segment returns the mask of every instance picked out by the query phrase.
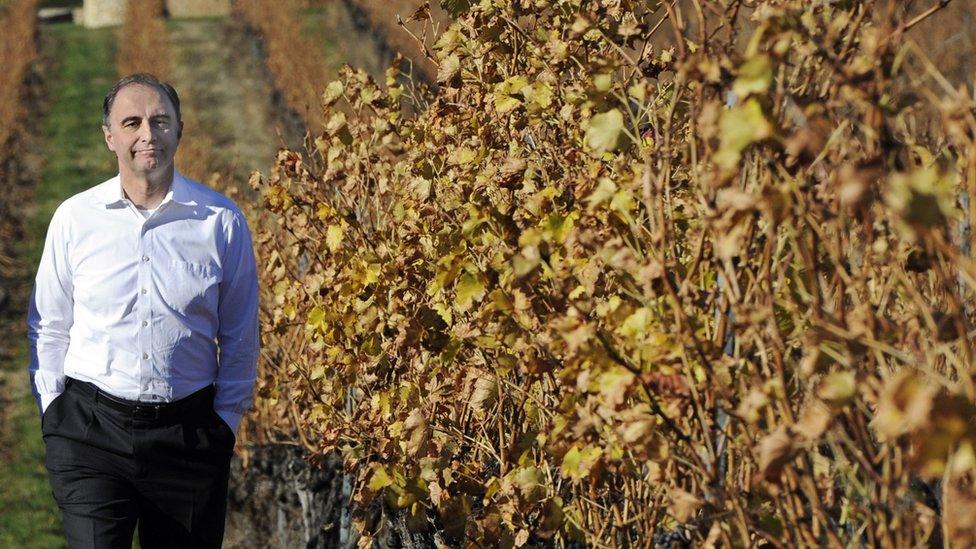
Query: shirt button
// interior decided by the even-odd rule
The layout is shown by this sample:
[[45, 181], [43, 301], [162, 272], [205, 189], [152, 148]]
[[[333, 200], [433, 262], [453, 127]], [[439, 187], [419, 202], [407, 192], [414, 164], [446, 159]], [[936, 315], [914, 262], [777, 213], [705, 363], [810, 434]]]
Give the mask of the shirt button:
[[144, 359], [148, 359], [148, 355], [147, 353], [143, 353], [142, 358]]
[[142, 323], [141, 323], [143, 327], [147, 326], [148, 324], [148, 322], [146, 321], [142, 321]]
[[143, 288], [141, 291], [142, 294], [147, 294], [147, 289]]
[[142, 259], [144, 262], [148, 262], [149, 260], [150, 259], [148, 255], [144, 255], [142, 258]]

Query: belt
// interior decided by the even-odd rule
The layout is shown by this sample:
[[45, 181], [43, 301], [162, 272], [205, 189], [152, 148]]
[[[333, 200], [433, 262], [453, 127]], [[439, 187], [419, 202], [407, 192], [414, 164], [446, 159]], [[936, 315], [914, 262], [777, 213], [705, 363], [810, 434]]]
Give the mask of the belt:
[[135, 419], [150, 420], [157, 420], [177, 416], [190, 409], [206, 404], [212, 405], [215, 390], [213, 385], [208, 386], [176, 401], [155, 403], [134, 401], [120, 398], [110, 394], [90, 383], [71, 378], [67, 378], [65, 391], [71, 387], [91, 398], [94, 402], [123, 413]]

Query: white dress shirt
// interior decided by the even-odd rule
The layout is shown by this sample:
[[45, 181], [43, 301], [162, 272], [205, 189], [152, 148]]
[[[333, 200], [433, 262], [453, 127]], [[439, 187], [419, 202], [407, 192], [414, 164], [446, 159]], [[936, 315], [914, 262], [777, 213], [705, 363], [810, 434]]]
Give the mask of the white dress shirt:
[[58, 206], [50, 223], [29, 306], [27, 323], [31, 354], [29, 368], [33, 390], [41, 412], [63, 391], [66, 376], [86, 381], [119, 398], [151, 402], [170, 402], [215, 383], [215, 410], [236, 434], [241, 416], [251, 405], [259, 345], [257, 276], [251, 237], [244, 215], [230, 199], [175, 172], [173, 184], [157, 209], [141, 212], [124, 196], [119, 175], [71, 197]]

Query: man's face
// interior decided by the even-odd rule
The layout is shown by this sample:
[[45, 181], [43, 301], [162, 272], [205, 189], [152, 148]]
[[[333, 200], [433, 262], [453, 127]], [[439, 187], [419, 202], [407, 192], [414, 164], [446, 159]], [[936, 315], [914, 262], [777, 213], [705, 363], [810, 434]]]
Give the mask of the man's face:
[[175, 109], [168, 97], [153, 87], [140, 84], [131, 84], [118, 91], [109, 114], [109, 126], [103, 128], [107, 147], [117, 155], [120, 174], [145, 177], [162, 173], [172, 168], [183, 124], [177, 121]]

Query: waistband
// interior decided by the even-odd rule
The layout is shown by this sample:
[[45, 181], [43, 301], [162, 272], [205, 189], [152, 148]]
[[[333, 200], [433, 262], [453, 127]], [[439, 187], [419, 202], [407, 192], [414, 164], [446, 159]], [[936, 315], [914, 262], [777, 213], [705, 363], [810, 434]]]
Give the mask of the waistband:
[[68, 377], [65, 386], [65, 391], [70, 390], [91, 399], [97, 404], [123, 413], [136, 419], [153, 421], [177, 417], [189, 410], [193, 410], [206, 405], [212, 407], [215, 390], [214, 386], [210, 385], [183, 398], [175, 401], [155, 403], [134, 401], [120, 398], [110, 394], [91, 383]]

